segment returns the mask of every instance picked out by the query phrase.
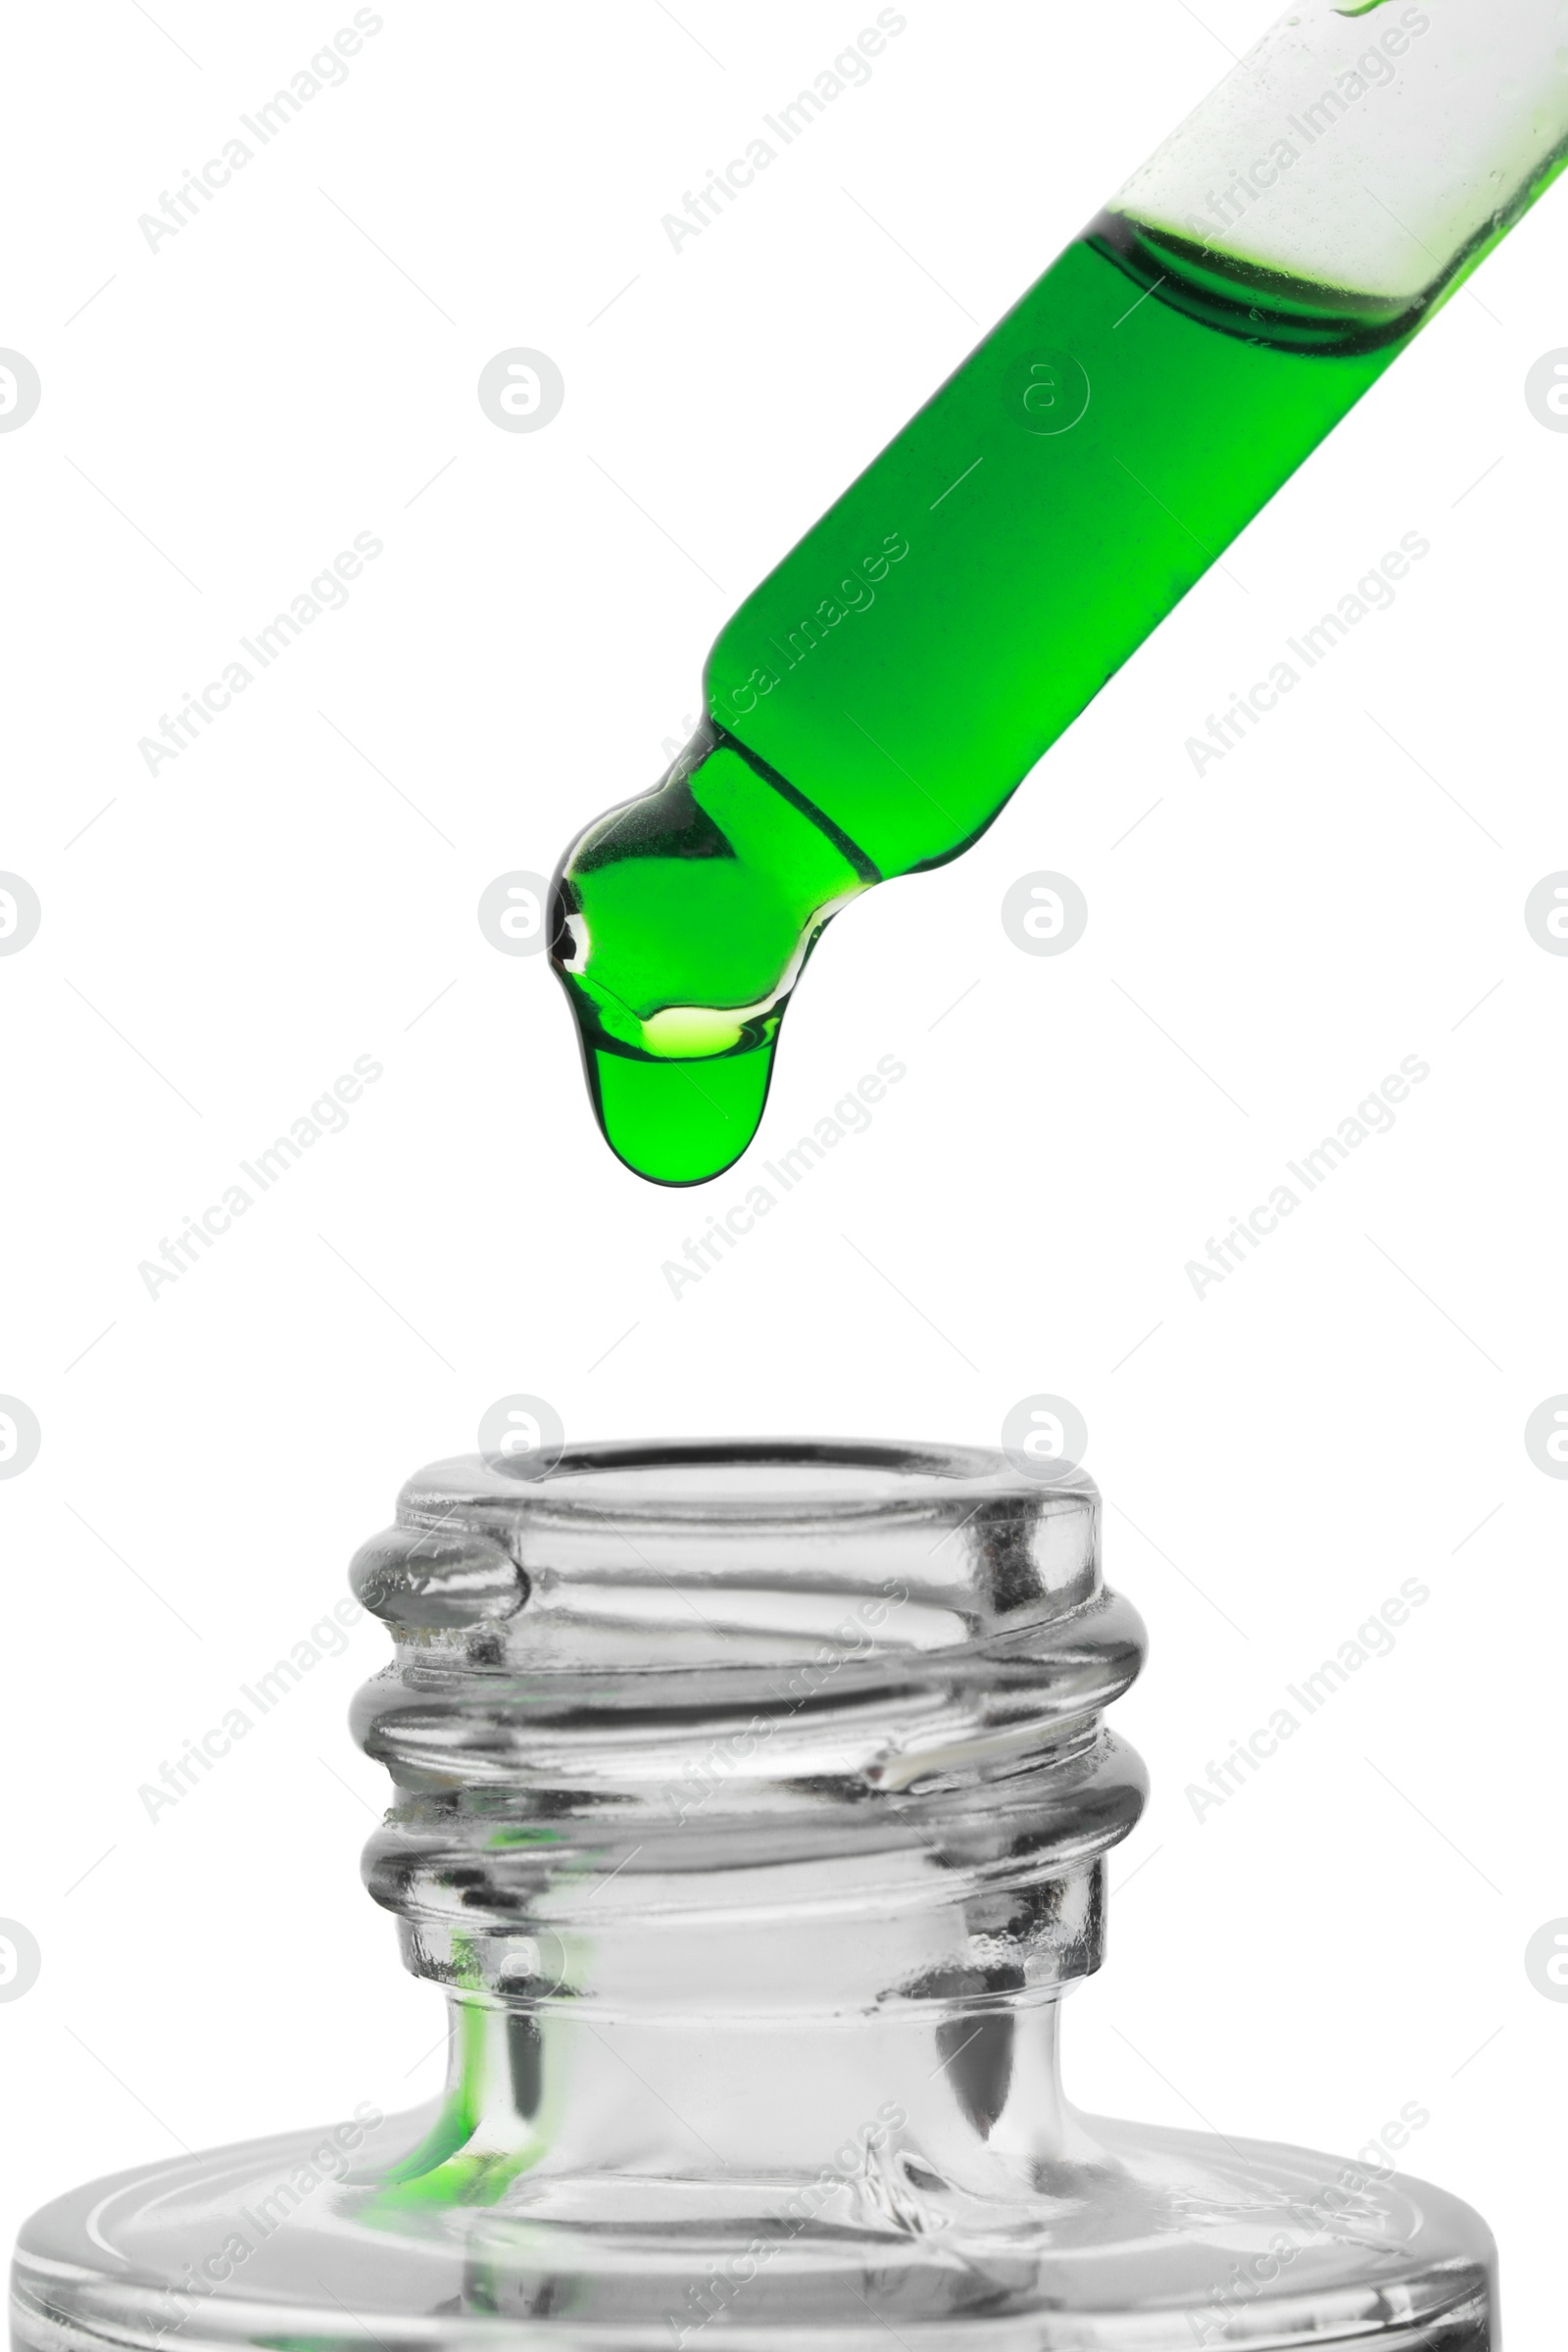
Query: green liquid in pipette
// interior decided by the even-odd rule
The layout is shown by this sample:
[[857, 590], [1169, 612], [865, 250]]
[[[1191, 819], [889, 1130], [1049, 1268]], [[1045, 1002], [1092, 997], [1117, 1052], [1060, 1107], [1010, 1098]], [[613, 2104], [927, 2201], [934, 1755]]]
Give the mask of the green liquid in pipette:
[[594, 1104], [611, 1147], [638, 1174], [674, 1185], [714, 1177], [745, 1150], [760, 1118], [782, 1013], [806, 956], [834, 910], [875, 881], [941, 864], [974, 842], [1041, 756], [1390, 363], [1422, 314], [1213, 262], [1195, 248], [1102, 215], [743, 605], [722, 631], [707, 664], [705, 726], [659, 789], [598, 820], [567, 855], [558, 888], [552, 952], [577, 1016]]

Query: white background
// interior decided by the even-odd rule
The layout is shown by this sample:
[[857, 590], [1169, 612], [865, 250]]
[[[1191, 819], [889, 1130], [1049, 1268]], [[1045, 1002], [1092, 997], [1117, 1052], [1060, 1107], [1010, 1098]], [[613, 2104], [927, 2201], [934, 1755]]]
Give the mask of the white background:
[[[760, 1154], [787, 1146], [888, 1053], [908, 1078], [713, 1274], [673, 1299], [660, 1266], [752, 1180], [747, 1163], [695, 1196], [642, 1186], [609, 1156], [589, 1120], [565, 1007], [543, 961], [498, 956], [474, 920], [480, 890], [508, 867], [546, 869], [588, 817], [656, 778], [697, 699], [701, 658], [728, 612], [1266, 21], [1251, 1], [1127, 0], [1112, 11], [909, 0], [907, 31], [719, 223], [675, 255], [660, 220], [874, 18], [853, 0], [531, 5], [398, 6], [351, 68], [179, 233], [151, 252], [136, 221], [351, 19], [348, 7], [92, 0], [12, 18], [0, 171], [14, 238], [1, 338], [40, 369], [39, 413], [0, 443], [6, 698], [0, 860], [40, 894], [40, 934], [0, 967], [6, 1123], [1, 1387], [37, 1412], [42, 1451], [0, 1491], [8, 1640], [1, 1911], [38, 1937], [42, 1976], [1, 2013], [3, 2225], [88, 2173], [434, 2090], [440, 2004], [404, 1976], [355, 1867], [385, 1784], [346, 1740], [344, 1708], [385, 1648], [368, 1623], [182, 1803], [150, 1822], [136, 1791], [322, 1617], [414, 1466], [472, 1446], [480, 1411], [509, 1391], [545, 1395], [574, 1436], [822, 1431], [994, 1441], [1008, 1406], [1039, 1390], [1077, 1401], [1107, 1508], [1107, 1571], [1150, 1620], [1152, 1661], [1117, 1720], [1151, 1763], [1154, 1797], [1118, 1869], [1110, 1966], [1068, 2017], [1069, 2087], [1086, 2104], [1352, 2150], [1412, 2100], [1431, 2112], [1405, 2161], [1477, 2202], [1501, 2236], [1511, 2344], [1548, 2341], [1567, 2014], [1526, 1980], [1526, 1940], [1568, 1908], [1558, 1779], [1565, 1485], [1526, 1457], [1526, 1414], [1568, 1385], [1561, 1191], [1565, 960], [1526, 935], [1526, 891], [1568, 860], [1559, 709], [1565, 437], [1526, 410], [1525, 371], [1567, 338], [1568, 199], [1548, 197], [1120, 676], [961, 861], [874, 893], [825, 939], [787, 1023]], [[1409, 530], [1433, 544], [1398, 595], [1224, 762], [1195, 777], [1184, 740]], [[351, 594], [156, 778], [136, 744], [362, 531], [385, 543]], [[1183, 1268], [1410, 1054], [1431, 1078], [1241, 1271], [1198, 1299]], [[1254, 1781], [1200, 1822], [1183, 1792], [1410, 1576], [1431, 1600]], [[198, 1265], [151, 1298], [136, 1268], [364, 1054], [384, 1078]], [[1040, 866], [1078, 880], [1091, 923], [1069, 956], [1025, 957], [1000, 928], [1003, 892]], [[479, 368], [514, 344], [559, 361], [566, 405], [545, 432], [501, 433], [476, 403]]]

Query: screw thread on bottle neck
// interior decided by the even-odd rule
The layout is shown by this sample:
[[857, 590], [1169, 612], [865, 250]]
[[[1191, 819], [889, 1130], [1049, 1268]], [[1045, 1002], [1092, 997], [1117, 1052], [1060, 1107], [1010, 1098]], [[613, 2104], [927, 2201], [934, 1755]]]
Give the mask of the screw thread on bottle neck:
[[1143, 1801], [1142, 1767], [1100, 1722], [1142, 1663], [1142, 1626], [1099, 1578], [1097, 1491], [1079, 1472], [1045, 1485], [979, 1451], [807, 1445], [577, 1448], [541, 1477], [470, 1461], [436, 1466], [404, 1491], [397, 1525], [357, 1556], [356, 1590], [394, 1632], [395, 1662], [360, 1694], [357, 1736], [393, 1774], [398, 1801], [366, 1854], [371, 1893], [399, 1916], [407, 1964], [481, 2006], [603, 2019], [697, 2016], [717, 2024], [890, 2015], [910, 2006], [973, 2013], [1046, 1999], [1101, 1962], [1105, 1854], [1132, 1827]]

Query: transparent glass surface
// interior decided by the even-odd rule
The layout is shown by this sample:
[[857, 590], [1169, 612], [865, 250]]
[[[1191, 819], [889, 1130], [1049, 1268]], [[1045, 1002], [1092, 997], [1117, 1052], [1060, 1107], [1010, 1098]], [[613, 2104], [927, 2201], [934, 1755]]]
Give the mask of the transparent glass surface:
[[1144, 1776], [1102, 1720], [1143, 1660], [1140, 1621], [1100, 1578], [1098, 1494], [1081, 1472], [957, 1449], [801, 1444], [576, 1449], [547, 1471], [446, 1462], [410, 1482], [394, 1526], [357, 1556], [355, 1587], [393, 1634], [394, 1662], [360, 1694], [358, 1737], [390, 1770], [396, 1800], [366, 1854], [369, 1889], [397, 1918], [407, 1965], [443, 1986], [452, 2013], [449, 2081], [438, 2102], [159, 2165], [72, 2191], [30, 2221], [17, 2250], [14, 2313], [19, 2345], [410, 2347], [754, 2345], [1170, 2352], [1196, 2344], [1496, 2352], [1493, 2247], [1484, 2224], [1451, 2196], [1375, 2164], [1080, 2115], [1061, 2090], [1057, 2037], [1066, 1992], [1103, 1957], [1105, 1858], [1138, 1819]]

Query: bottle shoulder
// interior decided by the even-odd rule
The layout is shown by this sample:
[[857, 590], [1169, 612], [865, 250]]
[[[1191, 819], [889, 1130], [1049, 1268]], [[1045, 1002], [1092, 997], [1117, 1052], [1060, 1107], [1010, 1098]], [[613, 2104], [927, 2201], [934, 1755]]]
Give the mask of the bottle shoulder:
[[84, 2185], [42, 2209], [21, 2234], [14, 2278], [15, 2343], [29, 2352], [110, 2343], [204, 2352], [256, 2343], [361, 2352], [368, 2334], [386, 2352], [480, 2352], [528, 2323], [575, 2345], [667, 2352], [710, 2328], [766, 2352], [809, 2340], [826, 2352], [885, 2346], [889, 2332], [917, 2352], [1187, 2352], [1190, 2346], [1384, 2345], [1398, 2352], [1494, 2352], [1494, 2250], [1484, 2223], [1458, 2199], [1420, 2180], [1295, 2148], [1085, 2117], [1045, 2156], [998, 2148], [956, 2180], [899, 2131], [815, 2175], [639, 2176], [634, 2150], [614, 2173], [582, 2173], [517, 2149], [466, 2170], [440, 2156], [443, 2111], [430, 2108], [211, 2151]]

